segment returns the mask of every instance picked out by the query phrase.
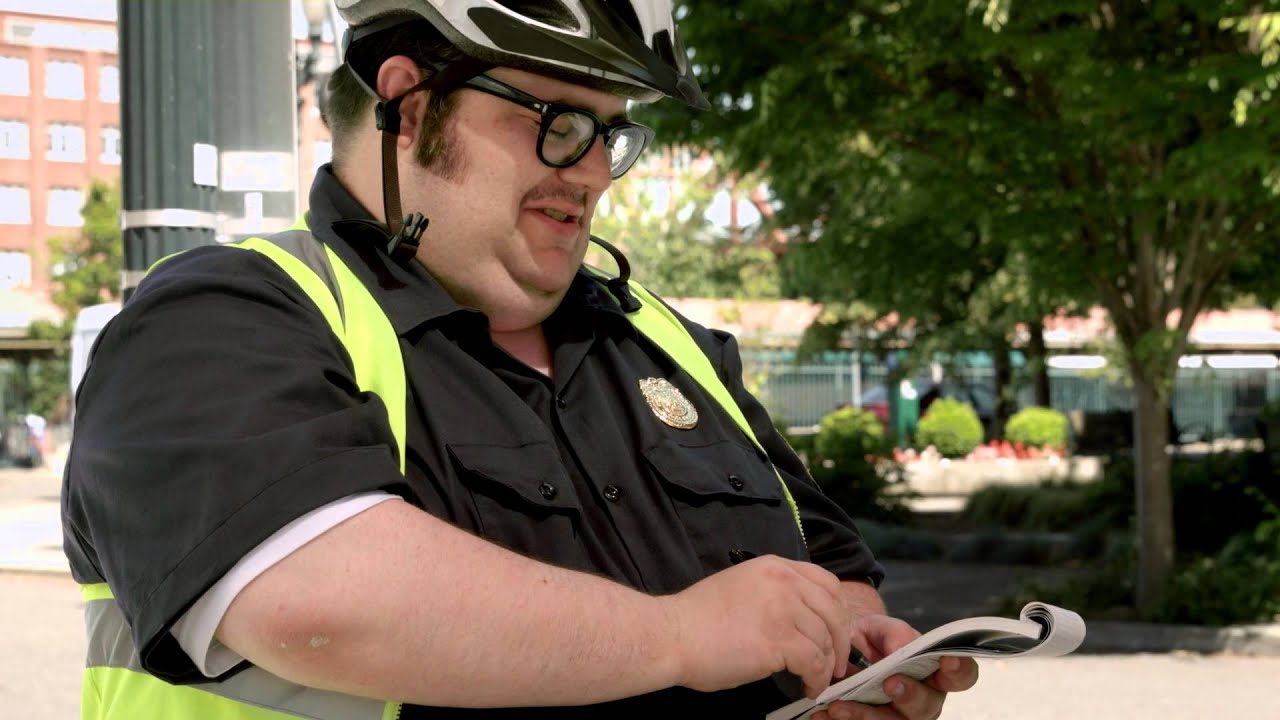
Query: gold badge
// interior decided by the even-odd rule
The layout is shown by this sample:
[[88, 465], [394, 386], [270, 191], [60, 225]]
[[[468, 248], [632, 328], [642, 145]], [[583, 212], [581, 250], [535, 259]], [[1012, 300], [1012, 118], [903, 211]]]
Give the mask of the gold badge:
[[645, 378], [638, 381], [641, 391], [650, 407], [658, 418], [668, 425], [680, 429], [690, 429], [696, 426], [698, 419], [697, 411], [692, 404], [675, 386], [665, 379], [657, 378]]

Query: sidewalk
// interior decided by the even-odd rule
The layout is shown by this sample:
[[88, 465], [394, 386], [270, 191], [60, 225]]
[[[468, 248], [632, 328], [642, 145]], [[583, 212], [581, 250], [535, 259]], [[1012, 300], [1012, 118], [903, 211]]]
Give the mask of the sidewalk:
[[[885, 561], [888, 577], [880, 590], [891, 612], [922, 631], [968, 616], [997, 614], [1002, 596], [1022, 580], [1045, 579], [1056, 571], [1026, 566], [893, 561]], [[59, 499], [61, 480], [58, 468], [48, 466], [34, 469], [0, 468], [0, 572], [69, 574], [68, 562], [63, 554]], [[1089, 632], [1081, 651], [1096, 653], [1125, 653], [1186, 651], [1200, 653], [1228, 652], [1243, 655], [1280, 656], [1280, 623], [1226, 628], [1095, 621], [1087, 619]]]
[[47, 466], [33, 469], [0, 467], [0, 571], [15, 572], [68, 574], [69, 568], [63, 551], [59, 500], [61, 480], [54, 468]]

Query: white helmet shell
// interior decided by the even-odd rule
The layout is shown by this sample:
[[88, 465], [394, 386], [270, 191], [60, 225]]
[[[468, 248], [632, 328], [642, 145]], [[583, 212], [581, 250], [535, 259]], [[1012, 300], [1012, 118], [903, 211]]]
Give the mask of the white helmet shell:
[[426, 19], [466, 55], [494, 66], [507, 66], [556, 77], [646, 102], [665, 95], [702, 109], [709, 107], [693, 73], [674, 19], [671, 0], [334, 0], [340, 15], [358, 36], [359, 28], [391, 16], [414, 14]]

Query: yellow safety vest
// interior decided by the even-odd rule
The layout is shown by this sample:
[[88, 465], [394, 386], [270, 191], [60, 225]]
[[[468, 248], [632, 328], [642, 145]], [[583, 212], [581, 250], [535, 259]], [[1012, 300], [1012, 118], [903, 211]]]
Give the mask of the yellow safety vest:
[[[106, 583], [80, 586], [86, 605], [88, 654], [82, 688], [82, 720], [255, 720], [394, 720], [400, 716], [401, 703], [375, 700], [299, 686], [252, 665], [224, 681], [174, 686], [144, 671], [127, 624]], [[288, 231], [265, 238], [253, 238], [227, 246], [256, 251], [268, 257], [290, 276], [316, 305], [351, 357], [359, 389], [379, 395], [387, 409], [402, 474], [405, 470], [406, 378], [398, 338], [388, 318], [366, 287], [332, 250], [314, 238], [303, 218]], [[748, 438], [764, 451], [735, 401], [685, 327], [670, 310], [637, 284], [629, 284], [642, 309], [628, 315], [635, 327], [697, 381], [734, 420]], [[779, 473], [784, 495], [800, 527], [798, 508]]]

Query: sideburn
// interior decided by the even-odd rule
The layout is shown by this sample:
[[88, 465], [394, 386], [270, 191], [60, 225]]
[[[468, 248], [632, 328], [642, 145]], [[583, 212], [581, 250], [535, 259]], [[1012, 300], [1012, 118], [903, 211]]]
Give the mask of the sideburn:
[[454, 180], [464, 172], [464, 162], [453, 132], [453, 113], [457, 104], [457, 96], [451, 92], [438, 96], [434, 95], [429, 98], [428, 105], [419, 133], [415, 161], [422, 167], [447, 180]]

